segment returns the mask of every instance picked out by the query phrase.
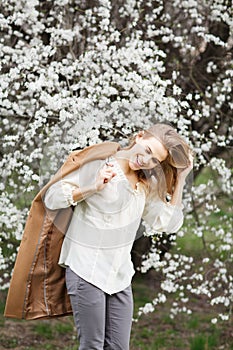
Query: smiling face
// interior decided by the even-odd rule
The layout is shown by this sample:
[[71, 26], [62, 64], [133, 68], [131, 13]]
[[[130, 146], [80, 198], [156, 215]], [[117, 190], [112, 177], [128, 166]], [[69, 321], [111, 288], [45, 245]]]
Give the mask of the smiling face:
[[152, 169], [158, 165], [162, 161], [166, 159], [168, 155], [168, 151], [164, 146], [157, 138], [153, 137], [148, 137], [144, 138], [142, 133], [136, 136], [136, 142], [131, 149], [131, 153], [129, 161], [129, 167], [135, 171], [141, 169]]

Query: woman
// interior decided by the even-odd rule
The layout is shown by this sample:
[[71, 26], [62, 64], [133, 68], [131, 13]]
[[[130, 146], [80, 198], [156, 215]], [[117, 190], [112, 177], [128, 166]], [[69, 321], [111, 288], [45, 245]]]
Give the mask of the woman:
[[[79, 350], [102, 349], [125, 350], [129, 349], [129, 345], [133, 308], [133, 301], [131, 287], [131, 280], [134, 273], [130, 252], [139, 226], [142, 218], [156, 230], [162, 232], [175, 232], [181, 227], [183, 219], [182, 208], [182, 193], [186, 178], [192, 168], [192, 157], [189, 147], [173, 128], [167, 124], [159, 123], [147, 130], [138, 134], [130, 146], [119, 150], [113, 155], [104, 160], [97, 159], [87, 163], [82, 166], [51, 186], [47, 190], [44, 201], [47, 208], [53, 210], [74, 206], [74, 212], [61, 249], [59, 264], [66, 268], [66, 283], [80, 342]], [[168, 194], [171, 199], [168, 203]]]

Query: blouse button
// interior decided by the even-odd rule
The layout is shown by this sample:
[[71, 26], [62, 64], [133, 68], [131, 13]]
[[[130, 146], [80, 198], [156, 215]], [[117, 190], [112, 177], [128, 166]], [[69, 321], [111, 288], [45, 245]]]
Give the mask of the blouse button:
[[104, 220], [107, 222], [111, 222], [111, 216], [109, 215], [104, 215]]

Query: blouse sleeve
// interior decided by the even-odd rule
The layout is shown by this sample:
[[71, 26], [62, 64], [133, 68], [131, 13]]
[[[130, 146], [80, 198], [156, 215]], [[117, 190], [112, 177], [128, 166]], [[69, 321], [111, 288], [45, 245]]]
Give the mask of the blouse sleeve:
[[73, 196], [72, 192], [79, 187], [82, 188], [95, 182], [95, 178], [101, 166], [102, 162], [98, 160], [97, 161], [93, 161], [84, 165], [80, 168], [74, 171], [66, 176], [61, 180], [57, 182], [49, 187], [45, 194], [44, 201], [45, 206], [49, 209], [54, 210], [68, 207], [72, 205], [75, 206], [79, 202], [83, 200], [82, 198], [80, 201], [74, 202], [73, 200]]
[[158, 232], [174, 233], [178, 231], [181, 227], [183, 223], [183, 206], [175, 206], [168, 203], [170, 202], [164, 203], [159, 197], [156, 191], [148, 196], [144, 209], [143, 213], [142, 218], [152, 229]]

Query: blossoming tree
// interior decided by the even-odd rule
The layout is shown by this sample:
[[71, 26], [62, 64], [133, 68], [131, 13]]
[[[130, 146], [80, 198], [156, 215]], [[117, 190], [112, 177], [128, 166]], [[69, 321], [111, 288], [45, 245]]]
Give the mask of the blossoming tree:
[[[156, 290], [155, 300], [140, 309], [139, 313], [153, 311], [158, 303], [166, 302], [168, 292], [175, 295], [171, 311], [172, 318], [179, 312], [191, 313], [189, 302], [191, 295], [205, 295], [210, 305], [221, 304], [221, 310], [212, 321], [229, 318], [233, 299], [232, 254], [232, 221], [230, 203], [232, 191], [230, 154], [232, 137], [233, 22], [230, 1], [224, 0], [141, 0], [111, 1], [107, 0], [91, 1], [64, 0], [44, 1], [3, 0], [0, 5], [0, 66], [1, 158], [1, 229], [0, 233], [1, 289], [7, 288], [26, 217], [32, 198], [42, 184], [54, 173], [70, 150], [106, 140], [116, 140], [124, 145], [129, 134], [150, 125], [156, 120], [169, 120], [188, 141], [196, 153], [194, 176], [197, 180], [187, 186], [184, 202], [186, 218], [184, 227], [175, 235], [160, 237], [160, 243], [169, 240], [174, 247], [161, 258], [158, 244], [154, 242], [158, 234], [146, 226], [145, 235], [152, 237], [150, 250], [143, 258], [141, 268], [142, 274], [153, 268], [161, 274], [160, 290]], [[201, 264], [195, 264], [195, 256], [183, 254], [175, 240], [185, 235], [199, 238]], [[207, 171], [207, 179], [199, 176]], [[213, 215], [219, 217], [212, 225]]]

